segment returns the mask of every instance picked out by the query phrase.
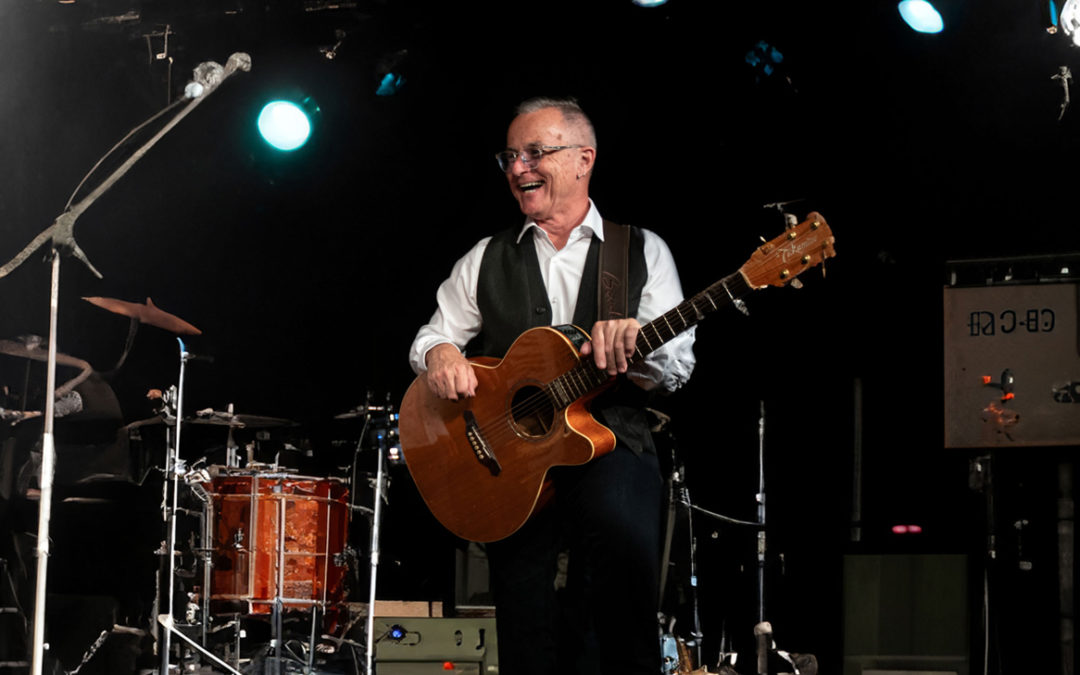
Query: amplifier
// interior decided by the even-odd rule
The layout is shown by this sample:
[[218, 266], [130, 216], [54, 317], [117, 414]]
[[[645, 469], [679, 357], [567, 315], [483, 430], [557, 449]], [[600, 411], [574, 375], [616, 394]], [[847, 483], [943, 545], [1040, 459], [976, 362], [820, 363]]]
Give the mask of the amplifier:
[[496, 626], [494, 618], [440, 618], [376, 617], [375, 622], [375, 656], [376, 668], [379, 675], [429, 675], [454, 673], [464, 675], [498, 675]]

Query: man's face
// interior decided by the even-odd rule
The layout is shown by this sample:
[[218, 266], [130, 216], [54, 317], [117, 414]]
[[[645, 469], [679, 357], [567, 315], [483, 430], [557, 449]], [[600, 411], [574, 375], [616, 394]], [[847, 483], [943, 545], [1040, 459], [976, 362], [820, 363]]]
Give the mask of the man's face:
[[[578, 215], [588, 198], [588, 180], [584, 177], [590, 168], [595, 151], [591, 147], [566, 149], [545, 154], [535, 168], [528, 168], [519, 157], [506, 173], [511, 191], [524, 214], [538, 221], [545, 221], [568, 215]], [[507, 149], [519, 151], [534, 145], [560, 146], [584, 144], [585, 140], [568, 125], [558, 109], [546, 108], [535, 112], [520, 115], [511, 123], [507, 136]]]

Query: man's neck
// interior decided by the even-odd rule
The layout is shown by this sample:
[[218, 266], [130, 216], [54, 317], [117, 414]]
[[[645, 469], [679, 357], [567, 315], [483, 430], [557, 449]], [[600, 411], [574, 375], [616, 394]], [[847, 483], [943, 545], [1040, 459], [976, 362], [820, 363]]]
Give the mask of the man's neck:
[[537, 226], [546, 232], [556, 250], [561, 250], [568, 242], [571, 232], [583, 223], [589, 211], [589, 203], [587, 199], [582, 208], [576, 209], [565, 216], [557, 215], [549, 219], [535, 221]]

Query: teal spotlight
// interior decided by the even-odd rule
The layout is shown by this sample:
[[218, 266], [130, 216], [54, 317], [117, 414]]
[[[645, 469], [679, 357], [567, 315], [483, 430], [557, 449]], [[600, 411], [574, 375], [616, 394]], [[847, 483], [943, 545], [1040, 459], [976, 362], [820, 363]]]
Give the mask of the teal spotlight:
[[939, 11], [927, 0], [902, 0], [897, 6], [903, 20], [914, 30], [922, 33], [940, 33], [944, 28], [944, 21]]
[[319, 110], [308, 97], [299, 104], [285, 100], [275, 100], [265, 105], [258, 116], [257, 127], [264, 140], [276, 149], [284, 151], [293, 151], [303, 146], [311, 136], [313, 125], [311, 115]]

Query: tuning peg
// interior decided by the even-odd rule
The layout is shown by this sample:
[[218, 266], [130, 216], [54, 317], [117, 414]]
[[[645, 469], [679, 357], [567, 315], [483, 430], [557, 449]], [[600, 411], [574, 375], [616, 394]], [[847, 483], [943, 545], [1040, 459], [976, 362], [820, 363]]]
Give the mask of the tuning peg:
[[802, 282], [797, 278], [796, 278], [791, 281], [789, 285], [794, 288], [797, 289], [801, 289], [803, 286]]

